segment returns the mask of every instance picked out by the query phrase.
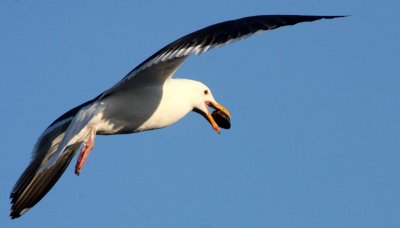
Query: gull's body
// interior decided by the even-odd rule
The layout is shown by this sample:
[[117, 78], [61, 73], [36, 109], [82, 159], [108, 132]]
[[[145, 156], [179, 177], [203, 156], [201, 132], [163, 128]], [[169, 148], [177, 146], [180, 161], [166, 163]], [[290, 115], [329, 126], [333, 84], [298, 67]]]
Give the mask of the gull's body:
[[[182, 99], [182, 97], [194, 95], [188, 92], [197, 86], [201, 92], [208, 87], [198, 82], [185, 79], [171, 79], [166, 81], [163, 85], [152, 87], [142, 87], [131, 91], [127, 91], [117, 95], [105, 98], [102, 102], [105, 106], [113, 106], [113, 109], [108, 109], [103, 112], [103, 116], [106, 121], [99, 124], [98, 134], [112, 134], [133, 133], [142, 131], [162, 128], [171, 125], [183, 117], [188, 113], [193, 110], [194, 104], [192, 104], [193, 99]], [[124, 100], [127, 97], [132, 98], [129, 102], [129, 107]], [[132, 109], [132, 106], [138, 108]]]
[[337, 16], [315, 16], [275, 15], [273, 16], [255, 16], [224, 22], [210, 26], [187, 35], [173, 42], [154, 54], [134, 69], [118, 83], [95, 98], [67, 112], [52, 123], [42, 134], [35, 145], [31, 162], [15, 185], [11, 193], [12, 205], [10, 217], [15, 218], [20, 216], [39, 201], [52, 187], [63, 173], [80, 147], [83, 145], [75, 170], [78, 176], [93, 146], [96, 134], [125, 134], [162, 128], [171, 125], [182, 118], [191, 111], [196, 111], [205, 117], [216, 131], [220, 133], [218, 120], [215, 120], [207, 108], [211, 107], [222, 112], [225, 118], [231, 119], [229, 112], [215, 101], [208, 87], [200, 82], [186, 79], [173, 79], [172, 77], [178, 68], [191, 53], [199, 54], [211, 48], [218, 47], [249, 36], [256, 33], [298, 23], [323, 19], [335, 18]]

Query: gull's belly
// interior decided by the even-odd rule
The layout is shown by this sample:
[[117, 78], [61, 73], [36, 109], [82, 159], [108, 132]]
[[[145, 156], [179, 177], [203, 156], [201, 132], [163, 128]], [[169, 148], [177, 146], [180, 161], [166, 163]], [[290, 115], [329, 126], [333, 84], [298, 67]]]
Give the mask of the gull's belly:
[[171, 125], [186, 115], [192, 109], [186, 105], [181, 105], [178, 98], [169, 96], [168, 90], [164, 91], [151, 88], [125, 92], [108, 98], [103, 101], [108, 107], [101, 116], [101, 123], [97, 128], [97, 134], [125, 134], [162, 128]]

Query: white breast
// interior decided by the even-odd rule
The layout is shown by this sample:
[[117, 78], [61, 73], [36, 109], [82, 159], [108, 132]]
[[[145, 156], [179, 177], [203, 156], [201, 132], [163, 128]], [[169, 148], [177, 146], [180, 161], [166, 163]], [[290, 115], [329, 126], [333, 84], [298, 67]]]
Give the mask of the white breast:
[[172, 79], [167, 81], [161, 86], [154, 86], [142, 87], [135, 89], [124, 91], [120, 93], [109, 96], [102, 101], [109, 107], [102, 117], [102, 123], [98, 127], [98, 134], [118, 134], [131, 133], [162, 128], [170, 125], [176, 122], [182, 118], [193, 109], [190, 97], [190, 90], [186, 87], [183, 79]]

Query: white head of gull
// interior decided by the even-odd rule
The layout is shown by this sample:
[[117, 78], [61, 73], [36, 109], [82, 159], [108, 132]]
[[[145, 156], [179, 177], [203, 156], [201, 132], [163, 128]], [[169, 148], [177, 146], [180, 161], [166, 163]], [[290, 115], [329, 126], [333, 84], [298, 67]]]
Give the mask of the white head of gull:
[[[170, 125], [184, 117], [187, 113], [194, 111], [205, 117], [215, 131], [220, 132], [220, 127], [229, 128], [231, 116], [227, 109], [215, 101], [209, 88], [200, 82], [186, 79], [173, 79], [174, 74], [187, 57], [192, 53], [199, 54], [213, 48], [220, 47], [231, 42], [246, 38], [254, 34], [284, 26], [292, 25], [302, 22], [309, 22], [321, 19], [330, 19], [342, 16], [311, 16], [289, 15], [260, 15], [228, 21], [212, 25], [189, 34], [180, 38], [161, 49], [131, 71], [118, 83], [95, 98], [76, 107], [67, 112], [54, 121], [40, 136], [33, 150], [32, 160], [15, 185], [10, 196], [12, 205], [10, 214], [11, 218], [18, 218], [42, 199], [58, 180], [77, 152], [81, 148], [75, 168], [75, 173], [79, 175], [89, 155], [93, 148], [96, 135], [121, 134], [132, 133], [162, 128]], [[215, 109], [214, 113], [209, 113], [209, 107]]]

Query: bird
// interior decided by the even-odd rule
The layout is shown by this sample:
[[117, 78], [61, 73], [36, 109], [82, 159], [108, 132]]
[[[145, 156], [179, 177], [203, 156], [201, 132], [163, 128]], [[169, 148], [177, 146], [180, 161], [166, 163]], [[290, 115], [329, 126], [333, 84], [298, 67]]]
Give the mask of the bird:
[[[49, 125], [39, 137], [33, 149], [31, 161], [14, 186], [10, 195], [11, 203], [10, 218], [18, 218], [39, 202], [50, 190], [60, 178], [76, 154], [80, 150], [74, 170], [76, 175], [80, 174], [94, 145], [95, 135], [106, 135], [135, 133], [163, 128], [175, 123], [191, 111], [198, 113], [205, 118], [216, 132], [220, 133], [222, 128], [230, 128], [231, 115], [229, 110], [215, 100], [210, 89], [201, 82], [189, 79], [174, 78], [175, 73], [184, 61], [192, 54], [198, 55], [210, 49], [221, 47], [225, 45], [248, 37], [252, 35], [271, 30], [284, 26], [288, 26], [303, 22], [310, 22], [322, 19], [329, 19], [338, 18], [342, 16], [286, 15], [256, 15], [222, 22], [208, 26], [184, 36], [167, 45], [152, 55], [132, 70], [117, 83], [94, 98], [66, 112]], [[209, 109], [215, 109], [212, 114]]]

